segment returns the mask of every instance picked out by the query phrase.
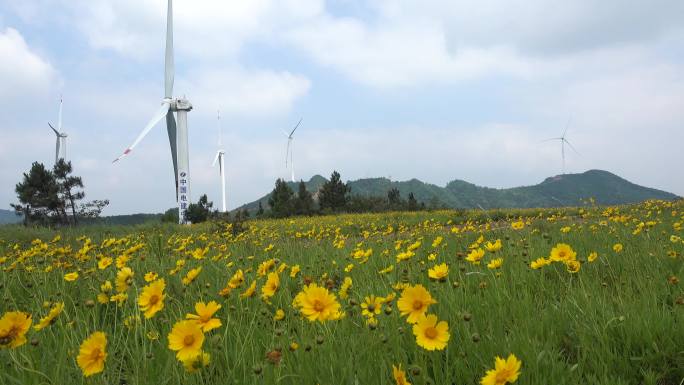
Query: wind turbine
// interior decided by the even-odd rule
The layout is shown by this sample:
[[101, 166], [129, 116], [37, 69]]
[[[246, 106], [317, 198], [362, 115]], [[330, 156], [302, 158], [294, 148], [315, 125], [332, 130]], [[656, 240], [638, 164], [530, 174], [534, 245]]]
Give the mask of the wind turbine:
[[60, 96], [60, 103], [59, 108], [57, 128], [55, 128], [52, 124], [48, 122], [48, 124], [53, 131], [56, 135], [56, 142], [55, 163], [57, 163], [60, 158], [66, 160], [66, 142], [67, 134], [62, 131], [62, 99]]
[[544, 140], [544, 142], [556, 140], [560, 141], [561, 145], [562, 165], [562, 172], [564, 176], [566, 168], [565, 165], [565, 144], [566, 144], [574, 151], [579, 155], [579, 154], [576, 149], [572, 145], [566, 138], [567, 131], [570, 123], [570, 119], [569, 119], [565, 129], [561, 137], [551, 138]]
[[283, 132], [287, 137], [288, 141], [286, 151], [285, 166], [287, 170], [288, 166], [288, 157], [289, 159], [289, 165], [291, 172], [291, 180], [294, 184], [295, 180], [294, 170], [293, 153], [293, 144], [292, 146], [293, 138], [294, 133], [301, 123], [303, 118], [300, 119], [293, 129], [289, 134], [283, 130]]
[[[161, 106], [136, 139], [114, 162], [118, 161], [130, 153], [158, 122], [165, 117], [175, 176], [176, 196], [179, 212], [179, 224], [186, 224], [185, 213], [190, 201], [189, 167], [187, 114], [192, 108], [191, 103], [184, 97], [180, 98], [172, 96], [174, 79], [173, 30], [173, 17], [172, 0], [168, 0], [165, 60], [165, 92]], [[176, 112], [177, 122], [172, 113]]]
[[214, 159], [212, 166], [214, 168], [218, 162], [219, 168], [219, 172], [221, 184], [222, 194], [222, 212], [226, 212], [226, 195], [225, 172], [225, 167], [224, 158], [225, 152], [222, 147], [222, 140], [220, 120], [220, 111], [217, 111], [217, 115], [219, 134], [218, 146], [219, 148]]

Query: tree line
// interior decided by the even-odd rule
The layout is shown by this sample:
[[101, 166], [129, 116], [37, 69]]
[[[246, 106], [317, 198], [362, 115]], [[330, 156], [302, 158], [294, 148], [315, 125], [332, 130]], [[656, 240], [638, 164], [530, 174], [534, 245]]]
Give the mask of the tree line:
[[329, 180], [324, 183], [316, 194], [317, 201], [312, 193], [308, 191], [303, 180], [299, 182], [297, 194], [292, 190], [287, 182], [282, 179], [277, 179], [273, 190], [268, 199], [269, 211], [266, 211], [260, 200], [256, 217], [271, 217], [280, 218], [298, 215], [331, 214], [336, 213], [352, 213], [398, 211], [419, 211], [427, 208], [424, 202], [418, 202], [413, 193], [409, 193], [406, 199], [402, 198], [398, 188], [393, 188], [389, 190], [386, 197], [376, 196], [353, 195], [351, 187], [341, 181], [341, 175], [334, 170]]
[[23, 174], [23, 180], [14, 186], [19, 203], [11, 204], [16, 214], [23, 217], [23, 224], [27, 226], [32, 224], [45, 225], [77, 225], [81, 219], [93, 219], [99, 217], [103, 209], [109, 204], [109, 200], [95, 200], [84, 203], [78, 203], [85, 198], [84, 185], [81, 177], [72, 175], [73, 170], [71, 162], [66, 162], [61, 158], [51, 169], [46, 168], [42, 163], [34, 162], [30, 170]]

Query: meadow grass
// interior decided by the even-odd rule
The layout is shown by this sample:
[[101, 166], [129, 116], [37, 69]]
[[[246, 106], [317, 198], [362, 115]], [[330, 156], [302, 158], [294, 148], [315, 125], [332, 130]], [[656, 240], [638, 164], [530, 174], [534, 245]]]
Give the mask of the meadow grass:
[[[55, 302], [65, 302], [64, 310], [48, 328], [27, 332], [28, 343], [15, 348], [0, 348], [0, 384], [395, 384], [391, 366], [401, 364], [411, 384], [476, 384], [494, 364], [494, 357], [514, 354], [523, 362], [517, 384], [644, 384], [681, 385], [684, 381], [684, 284], [683, 236], [684, 202], [649, 202], [633, 206], [530, 210], [454, 211], [345, 215], [245, 222], [243, 232], [221, 222], [189, 226], [161, 225], [74, 228], [55, 230], [0, 226], [0, 315], [15, 310], [32, 314], [34, 326]], [[168, 335], [175, 323], [194, 311], [195, 302], [213, 300], [223, 306], [216, 314], [223, 326], [207, 333], [202, 349], [212, 357], [209, 365], [189, 374], [168, 347]], [[427, 311], [448, 323], [451, 337], [445, 350], [428, 352], [417, 344], [411, 327], [395, 306], [405, 285], [423, 284], [437, 302]], [[345, 316], [338, 320], [311, 323], [293, 307], [293, 298], [311, 281], [330, 289], [341, 303]], [[104, 372], [85, 378], [76, 362], [80, 344], [94, 331], [104, 331], [108, 340]], [[143, 277], [151, 271], [167, 281], [164, 308], [150, 319], [143, 317], [136, 300], [146, 283]], [[125, 264], [136, 273], [123, 304], [97, 302], [103, 281], [116, 282], [117, 256], [131, 256]], [[582, 268], [571, 274], [565, 263], [557, 262], [532, 270], [530, 262], [545, 256], [560, 242], [571, 246]], [[273, 270], [283, 265], [278, 291], [269, 300], [259, 298], [266, 277], [257, 274], [259, 264], [275, 258]], [[375, 325], [369, 325], [359, 306], [370, 295], [387, 297], [393, 292], [397, 297], [384, 305]], [[466, 260], [468, 253], [498, 239], [503, 243], [500, 251], [487, 252], [479, 265]], [[218, 294], [238, 269], [245, 271], [245, 283], [224, 297]], [[449, 266], [449, 276], [442, 281], [428, 279], [428, 269], [443, 262]], [[189, 269], [203, 268], [192, 284], [181, 283]], [[346, 276], [353, 280], [346, 299], [340, 297], [340, 287]], [[254, 280], [257, 288], [254, 297], [239, 297]], [[414, 255], [398, 262], [396, 257], [414, 245]], [[503, 258], [503, 266], [491, 270], [486, 264], [496, 258]], [[97, 266], [103, 256], [116, 261], [102, 270]], [[76, 281], [64, 280], [65, 273], [79, 272]], [[273, 320], [278, 308], [285, 312], [283, 320]], [[295, 264], [302, 269], [294, 278], [289, 275]], [[511, 227], [512, 221], [525, 224], [519, 231]], [[592, 263], [587, 258], [594, 251], [599, 255]]]

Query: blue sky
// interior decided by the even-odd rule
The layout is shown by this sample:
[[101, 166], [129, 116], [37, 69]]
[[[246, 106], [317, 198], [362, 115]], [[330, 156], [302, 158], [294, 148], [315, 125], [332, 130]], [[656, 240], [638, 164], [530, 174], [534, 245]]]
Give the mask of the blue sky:
[[[193, 199], [206, 192], [218, 205], [219, 193], [218, 171], [210, 166], [217, 148], [216, 110], [221, 108], [230, 208], [254, 200], [271, 189], [275, 178], [290, 175], [284, 165], [286, 139], [281, 133], [305, 117], [295, 137], [295, 168], [297, 179], [338, 170], [345, 179], [384, 176], [397, 180], [415, 178], [440, 185], [456, 178], [495, 188], [534, 184], [561, 171], [560, 146], [541, 141], [560, 134], [571, 117], [568, 138], [580, 152], [566, 155], [569, 173], [596, 168], [609, 170], [632, 181], [684, 195], [684, 178], [679, 177], [684, 139], [684, 2], [671, 0], [554, 2], [537, 0], [429, 1], [405, 0], [265, 0], [243, 1], [175, 0], [176, 96], [186, 95], [195, 106], [189, 117], [192, 187]], [[87, 199], [111, 199], [107, 214], [158, 212], [174, 206], [173, 177], [165, 128], [159, 124], [130, 156], [112, 166], [111, 161], [132, 142], [157, 108], [163, 94], [163, 58], [166, 2], [162, 0], [73, 1], [59, 0], [3, 0], [0, 6], [0, 100], [6, 108], [0, 119], [3, 140], [0, 145], [0, 208], [15, 202], [14, 185], [35, 160], [52, 165], [55, 139], [46, 122], [56, 120], [60, 93], [64, 99], [64, 130], [69, 134], [67, 156], [86, 183]]]

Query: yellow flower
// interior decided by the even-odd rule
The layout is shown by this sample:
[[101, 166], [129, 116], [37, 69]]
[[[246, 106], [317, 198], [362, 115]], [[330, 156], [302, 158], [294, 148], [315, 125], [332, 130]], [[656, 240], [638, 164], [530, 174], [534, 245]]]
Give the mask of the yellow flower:
[[270, 259], [261, 263], [258, 268], [257, 271], [258, 276], [263, 276], [267, 274], [275, 265], [275, 259]]
[[189, 270], [186, 275], [182, 280], [183, 285], [188, 285], [192, 283], [197, 277], [200, 273], [202, 269], [202, 267], [201, 266], [197, 267], [197, 268]]
[[293, 278], [297, 277], [296, 276], [300, 271], [300, 266], [298, 265], [293, 265], [290, 272], [290, 277]]
[[199, 352], [201, 353], [192, 358], [182, 361], [184, 367], [189, 373], [193, 373], [202, 368], [207, 367], [210, 363], [210, 354], [205, 352]]
[[15, 348], [26, 343], [26, 334], [30, 328], [32, 321], [31, 315], [27, 313], [16, 311], [6, 312], [0, 320], [0, 348]]
[[525, 222], [521, 220], [514, 222], [511, 223], [511, 228], [515, 230], [520, 230], [524, 228], [525, 226]]
[[442, 281], [443, 280], [445, 280], [448, 275], [449, 271], [449, 269], [446, 263], [443, 263], [439, 265], [436, 265], [432, 268], [428, 270], [428, 274], [429, 278]]
[[552, 261], [561, 262], [565, 262], [577, 259], [576, 258], [576, 254], [573, 250], [569, 245], [562, 243], [558, 243], [553, 249], [552, 247], [550, 258]]
[[512, 383], [516, 381], [520, 373], [521, 361], [518, 360], [514, 354], [510, 354], [506, 360], [497, 356], [495, 359], [495, 368], [487, 371], [485, 376], [481, 379], [480, 384], [483, 385], [503, 385], [507, 383]]
[[443, 237], [441, 236], [437, 236], [432, 243], [432, 247], [435, 248], [439, 246], [442, 242], [443, 241]]
[[147, 283], [157, 280], [158, 276], [159, 275], [155, 272], [149, 272], [145, 274], [144, 279]]
[[371, 318], [376, 316], [374, 315], [379, 315], [381, 312], [383, 300], [385, 298], [377, 297], [373, 295], [365, 297], [364, 302], [360, 305], [362, 309], [362, 315]]
[[252, 297], [254, 294], [256, 290], [256, 280], [251, 283], [251, 284], [240, 296], [241, 298], [245, 298]]
[[176, 322], [168, 336], [169, 343], [168, 345], [169, 349], [177, 352], [176, 356], [180, 361], [184, 361], [195, 358], [200, 354], [202, 345], [204, 341], [204, 336], [201, 325], [195, 320], [185, 320]]
[[596, 252], [591, 252], [588, 256], [587, 258], [589, 262], [594, 262], [598, 257], [598, 253]]
[[530, 263], [530, 267], [533, 269], [539, 269], [543, 267], [544, 266], [551, 264], [551, 261], [545, 258], [541, 257]]
[[571, 227], [570, 226], [567, 226], [563, 227], [559, 230], [563, 233], [567, 233], [571, 231]]
[[340, 306], [334, 294], [331, 294], [325, 287], [319, 287], [316, 283], [312, 283], [304, 287], [302, 291], [294, 298], [294, 305], [300, 308], [301, 314], [310, 321], [317, 321], [321, 322], [325, 321], [338, 319], [342, 316], [339, 310]]
[[398, 367], [393, 365], [393, 375], [396, 385], [411, 385], [411, 383], [407, 381], [405, 372], [401, 369], [401, 365], [400, 363]]
[[34, 330], [40, 330], [52, 324], [57, 316], [63, 311], [64, 305], [63, 301], [55, 304], [50, 310], [47, 316], [41, 319], [38, 324], [34, 326]]
[[613, 246], [613, 248], [614, 252], [618, 253], [622, 252], [623, 248], [623, 245], [620, 243], [618, 243]]
[[474, 264], [478, 265], [480, 264], [480, 260], [484, 257], [484, 250], [480, 248], [476, 248], [472, 250], [471, 250], [467, 257], [466, 256], [466, 260]]
[[110, 302], [116, 302], [118, 306], [122, 306], [125, 301], [127, 300], [128, 296], [128, 294], [126, 293], [119, 293], [110, 297]]
[[278, 289], [280, 284], [280, 279], [278, 273], [274, 272], [269, 273], [266, 282], [261, 289], [263, 299], [267, 299], [273, 296]]
[[485, 245], [486, 250], [490, 252], [495, 252], [501, 249], [502, 247], [502, 243], [500, 239], [498, 239], [493, 243], [492, 243], [488, 241]]
[[104, 270], [105, 269], [113, 263], [113, 259], [110, 257], [102, 257], [98, 262], [98, 267], [100, 270]]
[[243, 270], [238, 269], [233, 275], [230, 279], [226, 285], [218, 294], [224, 297], [229, 295], [231, 291], [239, 287], [243, 284], [245, 279]]
[[77, 272], [72, 272], [64, 275], [64, 280], [71, 282], [75, 281], [79, 276], [79, 273]]
[[134, 273], [132, 269], [128, 267], [124, 267], [117, 272], [116, 281], [116, 290], [121, 293], [126, 291], [130, 287], [133, 282]]
[[209, 303], [197, 302], [195, 305], [195, 310], [197, 314], [187, 314], [186, 319], [196, 320], [201, 327], [203, 332], [207, 332], [214, 329], [218, 328], [222, 325], [221, 321], [217, 318], [212, 318], [215, 313], [221, 308], [221, 305], [214, 301], [210, 301]]
[[572, 273], [576, 273], [580, 270], [581, 266], [580, 262], [576, 260], [572, 260], [565, 263], [566, 269], [568, 272]]
[[85, 377], [102, 372], [104, 369], [104, 364], [107, 356], [106, 349], [107, 340], [104, 332], [94, 332], [81, 344], [77, 358], [77, 362]]
[[281, 309], [277, 309], [273, 317], [274, 320], [277, 321], [283, 320], [285, 316], [285, 312]]
[[138, 303], [140, 310], [144, 312], [144, 316], [148, 319], [154, 316], [159, 311], [163, 309], [165, 296], [164, 292], [165, 286], [165, 280], [162, 278], [144, 287], [138, 299]]
[[430, 305], [437, 303], [426, 289], [422, 285], [418, 284], [418, 285], [408, 287], [403, 290], [400, 298], [397, 303], [397, 306], [402, 316], [408, 315], [407, 322], [412, 323], [416, 323], [420, 317], [426, 313]]
[[503, 264], [503, 258], [497, 258], [492, 260], [487, 264], [487, 267], [490, 269], [495, 269], [500, 268]]
[[413, 332], [416, 337], [416, 341], [418, 345], [427, 350], [443, 350], [447, 345], [450, 335], [448, 331], [448, 325], [446, 321], [438, 321], [437, 315], [432, 315], [422, 316], [418, 319], [417, 323], [413, 325]]
[[340, 298], [345, 299], [348, 297], [348, 292], [352, 285], [352, 279], [349, 277], [345, 277], [343, 282], [340, 288], [339, 293]]

